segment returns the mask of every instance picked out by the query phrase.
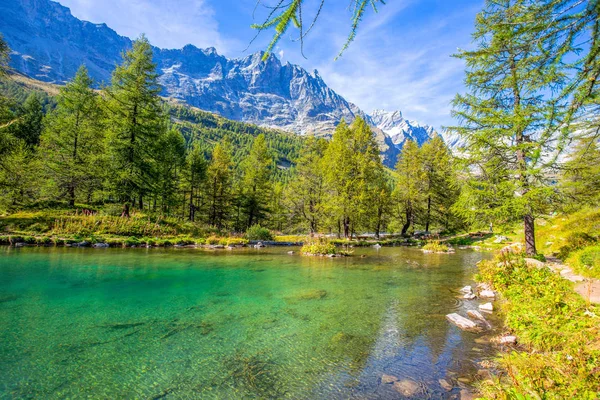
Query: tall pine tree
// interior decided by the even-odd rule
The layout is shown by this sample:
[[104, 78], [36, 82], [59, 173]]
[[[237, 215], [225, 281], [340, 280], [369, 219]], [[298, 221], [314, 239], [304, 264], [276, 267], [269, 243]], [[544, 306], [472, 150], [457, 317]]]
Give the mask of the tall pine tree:
[[105, 91], [107, 115], [108, 141], [112, 173], [110, 180], [114, 192], [123, 204], [123, 216], [129, 216], [129, 207], [137, 201], [140, 209], [144, 207], [143, 196], [151, 192], [156, 176], [154, 168], [157, 152], [161, 151], [157, 144], [161, 135], [166, 131], [159, 99], [160, 88], [155, 64], [152, 59], [152, 47], [144, 35], [133, 43], [133, 48], [123, 53], [123, 62], [113, 72], [111, 84]]
[[98, 96], [92, 88], [93, 81], [89, 76], [86, 68], [81, 66], [74, 79], [61, 89], [58, 97], [56, 109], [46, 117], [44, 130], [41, 139], [41, 154], [47, 174], [53, 182], [68, 199], [70, 207], [74, 206], [80, 191], [92, 181], [99, 172], [96, 168], [98, 164], [98, 157], [102, 152], [102, 146], [103, 132], [101, 124], [101, 114], [98, 102]]
[[536, 1], [522, 0], [502, 0], [498, 1], [487, 1], [484, 10], [477, 16], [474, 40], [477, 44], [477, 50], [463, 51], [457, 56], [466, 62], [467, 67], [465, 84], [470, 92], [455, 97], [453, 114], [460, 122], [460, 126], [449, 128], [465, 138], [472, 165], [481, 179], [495, 171], [481, 171], [482, 160], [488, 161], [493, 157], [499, 164], [500, 170], [511, 170], [515, 172], [507, 176], [514, 195], [507, 199], [511, 204], [502, 203], [499, 207], [512, 209], [517, 217], [523, 221], [525, 235], [526, 253], [531, 256], [536, 254], [534, 224], [536, 214], [544, 211], [544, 204], [550, 192], [547, 188], [545, 174], [552, 165], [556, 148], [556, 133], [563, 111], [560, 101], [550, 95], [562, 86], [565, 78], [561, 62], [548, 56], [552, 43], [540, 43], [536, 26], [547, 22], [542, 16], [533, 12], [538, 10]]

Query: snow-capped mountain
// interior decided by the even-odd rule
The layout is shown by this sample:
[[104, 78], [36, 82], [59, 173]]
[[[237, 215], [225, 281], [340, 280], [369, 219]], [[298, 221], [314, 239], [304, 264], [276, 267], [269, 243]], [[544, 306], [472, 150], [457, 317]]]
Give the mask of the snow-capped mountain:
[[405, 119], [400, 111], [396, 111], [374, 110], [370, 115], [371, 120], [374, 125], [390, 136], [391, 140], [397, 148], [401, 149], [407, 140], [414, 140], [419, 146], [433, 137], [436, 133], [433, 127], [426, 125], [422, 125], [415, 121]]
[[[376, 111], [370, 116], [329, 88], [316, 70], [311, 73], [299, 66], [288, 63], [283, 64], [274, 54], [265, 61], [261, 60], [263, 53], [259, 52], [240, 59], [230, 59], [218, 54], [215, 48], [199, 49], [191, 44], [179, 49], [166, 49], [154, 48], [154, 57], [160, 77], [164, 96], [178, 99], [198, 108], [217, 113], [227, 118], [292, 131], [299, 134], [329, 134], [343, 117], [350, 122], [359, 114], [373, 125], [386, 164], [393, 165], [399, 150], [408, 138], [423, 144], [433, 133], [433, 128], [404, 119], [399, 111], [393, 112]], [[79, 20], [72, 15], [69, 9], [52, 0], [1, 0], [0, 5], [0, 31], [12, 49], [11, 64], [14, 69], [35, 79], [62, 84], [71, 79], [81, 64], [85, 64], [98, 85], [108, 83], [115, 65], [121, 61], [121, 53], [132, 45], [131, 39], [119, 35], [107, 26]]]

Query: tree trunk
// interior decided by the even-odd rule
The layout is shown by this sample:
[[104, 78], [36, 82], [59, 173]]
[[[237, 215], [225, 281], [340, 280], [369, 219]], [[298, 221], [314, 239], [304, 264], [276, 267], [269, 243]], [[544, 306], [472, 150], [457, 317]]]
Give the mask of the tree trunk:
[[343, 222], [344, 236], [346, 239], [349, 237], [350, 231], [350, 218], [346, 216], [343, 218]]
[[139, 209], [142, 210], [143, 210], [143, 197], [141, 193], [139, 196]]
[[405, 236], [406, 235], [411, 224], [412, 218], [412, 211], [410, 203], [407, 206], [405, 213], [406, 221], [402, 228], [401, 236]]
[[427, 209], [426, 222], [425, 231], [428, 232], [429, 232], [430, 221], [431, 207], [431, 195], [428, 196], [427, 205]]
[[75, 205], [75, 188], [73, 183], [71, 183], [71, 184], [69, 187], [69, 207], [74, 207]]
[[535, 235], [534, 218], [530, 211], [524, 217], [524, 232], [526, 248], [526, 256], [534, 256], [537, 254], [535, 240]]
[[127, 201], [123, 206], [122, 217], [130, 218], [129, 204]]

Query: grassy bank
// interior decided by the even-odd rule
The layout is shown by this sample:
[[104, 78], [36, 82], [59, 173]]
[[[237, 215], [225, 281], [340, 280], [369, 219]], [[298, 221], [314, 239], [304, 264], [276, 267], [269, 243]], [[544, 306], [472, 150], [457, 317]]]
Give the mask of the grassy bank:
[[598, 308], [588, 304], [573, 291], [572, 284], [546, 268], [527, 267], [521, 255], [503, 254], [492, 260], [480, 262], [478, 279], [491, 285], [502, 295], [502, 311], [505, 317], [506, 328], [519, 338], [518, 346], [501, 353], [497, 361], [503, 374], [482, 383], [481, 392], [486, 399], [597, 399], [600, 394], [600, 321]]

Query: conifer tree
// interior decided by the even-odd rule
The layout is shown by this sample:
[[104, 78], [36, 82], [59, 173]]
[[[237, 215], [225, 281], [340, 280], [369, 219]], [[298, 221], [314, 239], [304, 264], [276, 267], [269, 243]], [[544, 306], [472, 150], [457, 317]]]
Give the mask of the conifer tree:
[[526, 253], [531, 256], [536, 254], [534, 223], [536, 214], [544, 211], [544, 204], [550, 193], [547, 189], [544, 173], [551, 167], [555, 159], [553, 153], [557, 147], [555, 140], [563, 109], [561, 99], [551, 97], [552, 91], [564, 84], [564, 72], [560, 61], [547, 55], [553, 53], [552, 42], [540, 43], [537, 27], [547, 22], [541, 15], [537, 20], [532, 13], [538, 3], [525, 0], [486, 1], [486, 7], [476, 18], [476, 30], [473, 37], [478, 49], [471, 51], [463, 51], [457, 56], [466, 62], [467, 67], [465, 84], [470, 91], [464, 95], [457, 95], [454, 101], [454, 115], [462, 125], [449, 129], [459, 134], [467, 141], [467, 149], [472, 165], [481, 179], [495, 171], [482, 171], [481, 165], [493, 158], [503, 171], [512, 170], [513, 174], [508, 175], [508, 181], [513, 187], [513, 196], [499, 205], [504, 209], [511, 209], [523, 222], [525, 235]]
[[0, 33], [0, 77], [6, 76], [8, 72], [9, 68], [10, 53], [10, 49], [8, 45]]
[[177, 128], [171, 128], [164, 134], [159, 137], [157, 143], [159, 151], [155, 154], [155, 165], [156, 177], [154, 185], [154, 193], [160, 203], [161, 212], [167, 214], [172, 206], [176, 204], [180, 176], [185, 162], [185, 140]]
[[156, 146], [158, 139], [166, 131], [159, 100], [160, 89], [156, 67], [152, 60], [152, 47], [144, 35], [133, 43], [133, 48], [123, 53], [123, 62], [114, 70], [110, 87], [105, 89], [107, 115], [108, 145], [112, 167], [111, 183], [113, 191], [124, 204], [123, 215], [129, 217], [129, 206], [138, 200], [139, 207], [143, 209], [143, 196], [151, 192], [155, 173], [154, 169], [156, 156], [160, 149]]
[[325, 198], [326, 194], [325, 179], [325, 171], [326, 167], [322, 160], [328, 145], [326, 139], [318, 139], [312, 136], [307, 139], [295, 167], [294, 176], [287, 189], [286, 198], [292, 213], [300, 218], [302, 226], [306, 226], [308, 231], [312, 236], [316, 233], [323, 227], [325, 215]]
[[394, 197], [399, 207], [399, 211], [403, 220], [402, 235], [406, 235], [410, 227], [414, 225], [416, 221], [418, 212], [426, 194], [423, 184], [425, 180], [425, 171], [423, 167], [423, 162], [419, 147], [413, 140], [407, 140], [403, 147], [396, 166], [396, 185], [394, 193]]
[[58, 187], [62, 194], [66, 194], [72, 208], [81, 190], [91, 182], [97, 174], [98, 157], [102, 152], [102, 144], [103, 134], [98, 97], [92, 88], [93, 81], [89, 76], [86, 68], [81, 66], [74, 79], [61, 89], [58, 97], [56, 109], [47, 116], [45, 120], [43, 133], [41, 137], [41, 154], [47, 174]]
[[560, 182], [560, 186], [563, 193], [566, 194], [568, 204], [577, 208], [584, 206], [589, 206], [596, 207], [600, 205], [600, 137], [596, 134], [594, 135], [585, 135], [577, 140], [576, 144], [568, 159], [564, 164]]
[[426, 208], [424, 217], [425, 231], [429, 231], [431, 223], [436, 223], [448, 229], [450, 224], [451, 212], [451, 208], [455, 202], [459, 193], [453, 167], [453, 160], [450, 151], [444, 142], [441, 136], [435, 135], [431, 140], [423, 144], [420, 150], [423, 164], [424, 174], [424, 184]]
[[243, 207], [246, 220], [246, 229], [261, 222], [265, 217], [268, 211], [268, 206], [271, 194], [271, 167], [273, 163], [273, 158], [270, 149], [268, 148], [264, 134], [260, 134], [255, 139], [250, 150], [249, 154], [243, 162], [242, 167], [242, 173]]
[[207, 192], [208, 214], [208, 223], [212, 226], [219, 228], [223, 228], [227, 222], [232, 200], [232, 185], [233, 179], [232, 170], [233, 166], [232, 161], [232, 150], [230, 142], [225, 138], [215, 146], [207, 173]]
[[18, 112], [16, 122], [8, 127], [9, 131], [12, 132], [13, 136], [21, 140], [32, 149], [39, 144], [40, 137], [42, 132], [44, 113], [44, 109], [38, 93], [36, 92], [31, 92]]
[[183, 201], [185, 205], [187, 202], [188, 215], [189, 221], [194, 222], [196, 218], [196, 212], [204, 207], [203, 196], [203, 190], [202, 190], [207, 178], [207, 171], [208, 165], [203, 152], [199, 145], [195, 143], [190, 151], [188, 151], [185, 162], [184, 177], [184, 194], [186, 194], [187, 201]]
[[366, 122], [358, 116], [350, 127], [343, 120], [337, 126], [324, 157], [324, 161], [326, 168], [326, 182], [328, 190], [327, 211], [333, 219], [333, 223], [338, 225], [338, 234], [343, 233], [344, 237], [349, 238], [355, 229], [368, 225], [369, 221], [372, 198], [371, 186], [373, 182], [381, 164], [377, 145], [373, 134]]

